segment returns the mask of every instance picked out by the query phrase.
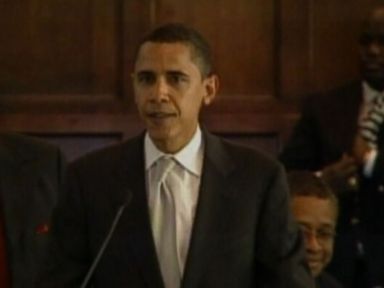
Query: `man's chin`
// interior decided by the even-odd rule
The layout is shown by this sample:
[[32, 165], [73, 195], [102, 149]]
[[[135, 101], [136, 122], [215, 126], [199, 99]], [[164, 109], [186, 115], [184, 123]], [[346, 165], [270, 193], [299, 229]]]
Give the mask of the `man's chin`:
[[313, 277], [315, 277], [320, 276], [318, 275], [322, 272], [323, 266], [321, 263], [317, 262], [309, 262], [309, 266], [311, 271], [311, 275], [312, 273]]
[[150, 137], [153, 141], [165, 141], [170, 138], [170, 130], [168, 129], [151, 128], [147, 128], [148, 133]]

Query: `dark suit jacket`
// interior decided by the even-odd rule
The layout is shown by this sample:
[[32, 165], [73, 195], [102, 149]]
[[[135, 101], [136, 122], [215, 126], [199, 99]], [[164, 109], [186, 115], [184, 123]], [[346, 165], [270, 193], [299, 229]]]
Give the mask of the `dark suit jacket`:
[[[360, 82], [355, 82], [332, 91], [317, 95], [310, 96], [305, 102], [302, 110], [302, 114], [294, 130], [290, 140], [284, 149], [280, 158], [288, 169], [300, 169], [316, 171], [320, 170], [325, 166], [339, 160], [344, 152], [351, 151], [358, 124], [358, 118], [362, 101], [362, 90]], [[339, 196], [340, 200], [340, 211], [334, 259], [329, 267], [334, 275], [342, 279], [346, 287], [352, 287], [354, 268], [351, 264], [356, 260], [356, 238], [363, 242], [365, 251], [364, 261], [366, 261], [370, 275], [368, 277], [376, 283], [384, 284], [384, 274], [382, 268], [384, 264], [384, 181], [383, 136], [380, 132], [379, 139], [379, 156], [376, 162], [373, 178], [367, 179], [361, 175], [359, 191], [346, 193]], [[353, 225], [353, 221], [356, 217], [360, 219], [359, 225]]]
[[[313, 287], [313, 282], [304, 262], [302, 244], [289, 212], [287, 189], [282, 166], [262, 154], [247, 148], [241, 148], [204, 132], [205, 152], [200, 192], [194, 226], [182, 284], [183, 288], [242, 287]], [[37, 287], [78, 287], [108, 231], [118, 208], [127, 198], [131, 199], [95, 272], [92, 283], [97, 287], [162, 288], [163, 284], [153, 241], [146, 195], [143, 141], [142, 135], [121, 145], [98, 152], [76, 162], [70, 169], [68, 196], [60, 202], [54, 217], [53, 242], [46, 273]]]
[[57, 196], [61, 179], [62, 165], [62, 158], [57, 148], [34, 139], [21, 136], [2, 134], [0, 138], [0, 177], [1, 217], [4, 217], [8, 263], [11, 273], [12, 287], [18, 288], [25, 287], [33, 287], [37, 271], [41, 264], [46, 246], [51, 214], [54, 205], [57, 201]]
[[326, 272], [322, 272], [316, 279], [316, 288], [342, 288], [343, 286], [332, 276]]

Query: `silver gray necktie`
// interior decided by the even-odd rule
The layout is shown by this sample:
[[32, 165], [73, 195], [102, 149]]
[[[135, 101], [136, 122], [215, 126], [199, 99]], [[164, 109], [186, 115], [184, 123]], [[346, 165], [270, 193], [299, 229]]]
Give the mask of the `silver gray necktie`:
[[166, 288], [179, 288], [181, 280], [180, 267], [178, 262], [177, 249], [176, 228], [175, 199], [173, 193], [177, 193], [176, 189], [178, 180], [174, 177], [178, 177], [174, 170], [176, 162], [172, 158], [165, 157], [158, 159], [156, 170], [159, 177], [158, 189], [152, 213], [152, 223], [155, 243], [159, 262], [164, 282]]

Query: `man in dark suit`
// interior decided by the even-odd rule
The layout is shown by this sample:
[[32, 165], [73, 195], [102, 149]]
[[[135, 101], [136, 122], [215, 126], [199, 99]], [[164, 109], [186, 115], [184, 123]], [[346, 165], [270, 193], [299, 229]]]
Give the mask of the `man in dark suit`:
[[346, 85], [333, 91], [309, 97], [303, 107], [302, 114], [290, 140], [282, 152], [281, 159], [288, 169], [308, 169], [323, 177], [338, 193], [340, 200], [340, 213], [334, 257], [329, 269], [348, 287], [384, 287], [384, 228], [384, 165], [383, 154], [384, 150], [382, 122], [384, 113], [382, 108], [384, 84], [384, 6], [373, 9], [363, 26], [360, 42], [362, 81]]
[[291, 197], [291, 207], [295, 218], [298, 223], [303, 235], [305, 246], [307, 259], [312, 275], [316, 280], [316, 288], [341, 288], [342, 286], [337, 280], [324, 270], [332, 258], [337, 219], [339, 210], [338, 207], [338, 200], [330, 187], [319, 177], [308, 171], [291, 171], [288, 175], [288, 180]]
[[41, 265], [46, 247], [49, 229], [51, 213], [57, 200], [60, 183], [62, 179], [63, 161], [61, 154], [57, 148], [34, 139], [27, 137], [10, 134], [0, 134], [0, 232], [0, 286], [17, 288], [28, 287], [33, 287], [38, 269]]
[[[305, 264], [301, 237], [290, 213], [285, 175], [281, 165], [260, 152], [229, 143], [200, 128], [198, 117], [201, 106], [211, 104], [218, 88], [218, 78], [212, 72], [209, 46], [198, 32], [179, 24], [169, 24], [155, 30], [141, 42], [136, 57], [133, 76], [136, 105], [146, 125], [146, 132], [120, 145], [91, 154], [73, 164], [69, 169], [68, 194], [61, 200], [54, 215], [53, 238], [47, 269], [38, 287], [78, 287], [83, 280], [116, 216], [121, 217], [90, 281], [94, 287], [164, 287], [168, 288], [185, 287], [222, 287], [313, 287], [313, 281]], [[126, 205], [122, 214], [117, 214], [120, 205]], [[163, 164], [170, 164], [170, 168], [162, 169]]]

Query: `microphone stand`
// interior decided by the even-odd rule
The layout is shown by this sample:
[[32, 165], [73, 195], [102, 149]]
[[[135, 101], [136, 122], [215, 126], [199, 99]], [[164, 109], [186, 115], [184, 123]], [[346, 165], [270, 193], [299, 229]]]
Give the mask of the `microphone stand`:
[[84, 279], [81, 284], [80, 288], [86, 288], [86, 287], [98, 264], [112, 236], [121, 217], [124, 211], [131, 199], [131, 194], [129, 194], [129, 195], [126, 202], [119, 207], [116, 214], [114, 218], [110, 229], [99, 250], [95, 258]]

